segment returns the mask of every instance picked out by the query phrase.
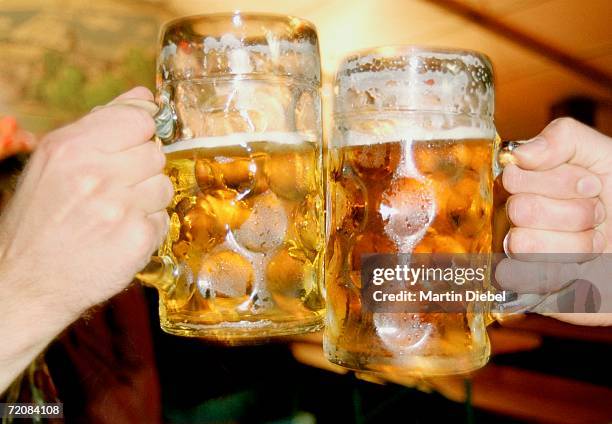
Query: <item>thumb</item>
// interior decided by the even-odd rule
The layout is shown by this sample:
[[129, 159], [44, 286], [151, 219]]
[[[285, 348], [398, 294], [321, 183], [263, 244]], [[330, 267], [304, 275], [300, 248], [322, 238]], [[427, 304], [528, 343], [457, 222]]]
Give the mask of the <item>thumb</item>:
[[561, 118], [551, 122], [539, 135], [515, 148], [513, 154], [519, 167], [528, 170], [548, 170], [565, 163], [576, 165], [590, 170], [595, 173], [602, 173], [609, 172], [609, 167], [603, 160], [612, 156], [612, 139], [588, 126], [570, 118]]

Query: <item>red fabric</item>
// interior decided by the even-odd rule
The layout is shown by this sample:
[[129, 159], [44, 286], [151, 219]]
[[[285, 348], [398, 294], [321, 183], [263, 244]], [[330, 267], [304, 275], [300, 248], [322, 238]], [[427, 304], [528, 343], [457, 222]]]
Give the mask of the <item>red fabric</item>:
[[6, 116], [1, 118], [0, 119], [0, 160], [17, 153], [26, 152], [30, 151], [32, 149], [34, 140], [33, 135], [20, 129], [15, 118], [11, 116]]
[[130, 289], [113, 298], [110, 302], [92, 313], [89, 318], [80, 320], [70, 327], [50, 349], [47, 358], [52, 376], [57, 387], [60, 400], [64, 402], [66, 422], [107, 423], [111, 424], [132, 423], [161, 423], [160, 387], [156, 368], [147, 305], [140, 286], [134, 284]]

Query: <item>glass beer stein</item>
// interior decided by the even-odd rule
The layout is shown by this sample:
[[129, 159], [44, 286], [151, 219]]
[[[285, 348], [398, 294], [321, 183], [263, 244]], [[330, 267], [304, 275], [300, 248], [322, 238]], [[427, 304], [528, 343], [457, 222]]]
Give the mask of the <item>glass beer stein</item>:
[[490, 347], [486, 332], [487, 314], [478, 308], [461, 312], [435, 313], [373, 312], [364, 307], [361, 289], [361, 262], [364, 255], [375, 253], [400, 254], [490, 254], [492, 231], [492, 196], [497, 145], [493, 119], [494, 95], [492, 66], [486, 56], [475, 52], [398, 46], [363, 51], [347, 58], [341, 63], [335, 79], [335, 102], [333, 131], [329, 153], [329, 174], [326, 264], [327, 321], [323, 346], [329, 360], [345, 367], [366, 371], [424, 375], [441, 375], [467, 372], [483, 366], [488, 360]]
[[157, 69], [157, 100], [160, 105], [157, 133], [167, 157], [166, 172], [173, 182], [175, 195], [169, 207], [170, 223], [168, 235], [158, 254], [138, 278], [158, 288], [160, 297], [159, 310], [162, 329], [173, 334], [206, 338], [232, 343], [258, 341], [273, 336], [297, 334], [321, 329], [324, 306], [321, 287], [323, 238], [322, 155], [320, 108], [320, 64], [317, 34], [312, 24], [294, 17], [237, 13], [205, 15], [174, 20], [163, 26]]

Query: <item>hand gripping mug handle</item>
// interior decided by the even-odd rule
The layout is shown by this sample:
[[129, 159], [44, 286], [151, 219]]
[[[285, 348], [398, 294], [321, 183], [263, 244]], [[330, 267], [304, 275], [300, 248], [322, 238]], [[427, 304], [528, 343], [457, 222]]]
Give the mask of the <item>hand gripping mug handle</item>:
[[[146, 285], [156, 288], [163, 294], [169, 294], [174, 291], [183, 288], [187, 288], [192, 285], [193, 279], [190, 271], [187, 267], [176, 264], [173, 258], [169, 256], [153, 256], [150, 261], [143, 270], [136, 274], [136, 278]], [[155, 135], [156, 142], [166, 144], [174, 138], [177, 127], [177, 117], [170, 101], [170, 92], [162, 90], [159, 97], [160, 106], [151, 101], [139, 99], [124, 99], [113, 101], [112, 104], [116, 105], [118, 104], [141, 108], [145, 110], [153, 116], [156, 130]]]
[[[503, 303], [497, 303], [495, 308], [496, 312], [491, 313], [491, 321], [496, 320], [502, 320], [504, 314], [516, 314], [528, 312], [542, 303], [547, 297], [547, 295], [530, 293], [520, 294], [512, 292], [506, 292], [510, 294], [511, 299]], [[512, 164], [516, 162], [515, 158], [511, 152], [521, 144], [513, 141], [502, 141], [498, 134], [496, 134], [494, 144], [493, 176], [496, 180], [502, 174], [503, 170], [508, 164]]]

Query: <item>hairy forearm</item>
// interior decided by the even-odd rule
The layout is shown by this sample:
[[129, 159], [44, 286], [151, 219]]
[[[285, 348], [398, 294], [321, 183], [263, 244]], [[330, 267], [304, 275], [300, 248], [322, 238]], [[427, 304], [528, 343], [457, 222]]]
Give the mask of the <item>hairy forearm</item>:
[[34, 264], [27, 265], [0, 259], [0, 309], [2, 316], [0, 323], [0, 387], [0, 393], [5, 391], [11, 383], [66, 325], [76, 318], [75, 311], [67, 311], [62, 300], [58, 295], [48, 291], [41, 290], [41, 285], [36, 283], [36, 272]]

